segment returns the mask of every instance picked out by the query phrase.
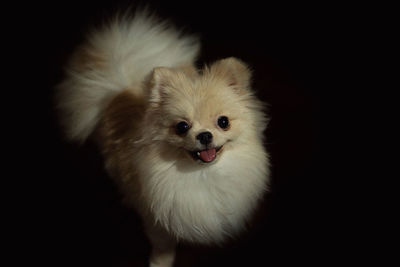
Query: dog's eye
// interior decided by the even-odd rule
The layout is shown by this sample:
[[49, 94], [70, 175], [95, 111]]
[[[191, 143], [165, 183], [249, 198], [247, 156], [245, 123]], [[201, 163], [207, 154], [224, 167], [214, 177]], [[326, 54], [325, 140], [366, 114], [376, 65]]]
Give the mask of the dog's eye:
[[222, 129], [227, 130], [229, 127], [229, 121], [228, 117], [224, 116], [222, 116], [218, 118], [218, 126]]
[[176, 126], [176, 132], [178, 135], [182, 135], [186, 133], [190, 128], [190, 126], [187, 122], [183, 121], [179, 122]]

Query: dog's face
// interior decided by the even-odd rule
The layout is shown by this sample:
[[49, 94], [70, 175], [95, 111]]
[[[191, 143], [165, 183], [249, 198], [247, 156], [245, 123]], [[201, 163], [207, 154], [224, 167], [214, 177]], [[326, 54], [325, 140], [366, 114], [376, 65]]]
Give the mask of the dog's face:
[[241, 142], [255, 137], [254, 133], [265, 126], [262, 118], [257, 119], [252, 111], [252, 96], [249, 88], [250, 72], [242, 62], [232, 58], [219, 61], [215, 63], [201, 74], [192, 71], [163, 68], [156, 68], [153, 74], [150, 99], [152, 112], [156, 124], [153, 131], [157, 141], [165, 141], [173, 149], [197, 162], [207, 164], [217, 162], [226, 150], [230, 150]]

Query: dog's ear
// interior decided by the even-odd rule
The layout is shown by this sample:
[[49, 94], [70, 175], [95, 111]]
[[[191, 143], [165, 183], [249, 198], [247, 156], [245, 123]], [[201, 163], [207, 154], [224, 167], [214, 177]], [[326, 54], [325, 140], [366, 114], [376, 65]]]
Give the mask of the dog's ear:
[[150, 90], [150, 95], [149, 96], [150, 102], [155, 104], [161, 102], [162, 98], [168, 95], [168, 93], [171, 79], [174, 77], [174, 71], [166, 67], [158, 67], [153, 70], [153, 71], [151, 75], [149, 84]]
[[200, 75], [196, 67], [192, 64], [187, 64], [189, 65], [185, 65], [179, 68], [179, 70], [183, 72], [186, 76], [193, 79], [195, 78], [199, 78], [200, 76]]
[[228, 85], [240, 93], [244, 93], [250, 88], [251, 84], [251, 72], [246, 64], [240, 60], [231, 56], [230, 58], [223, 59], [216, 62], [211, 66], [210, 73], [215, 76], [223, 79], [227, 81]]

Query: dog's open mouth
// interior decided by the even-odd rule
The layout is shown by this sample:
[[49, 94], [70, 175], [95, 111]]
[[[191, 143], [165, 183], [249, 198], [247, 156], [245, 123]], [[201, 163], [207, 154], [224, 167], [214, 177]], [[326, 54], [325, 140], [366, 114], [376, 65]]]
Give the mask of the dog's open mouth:
[[194, 151], [190, 152], [191, 156], [196, 160], [199, 160], [205, 163], [210, 163], [214, 161], [217, 157], [217, 156], [222, 150], [223, 146], [218, 146], [220, 147], [216, 147], [208, 149], [198, 151]]

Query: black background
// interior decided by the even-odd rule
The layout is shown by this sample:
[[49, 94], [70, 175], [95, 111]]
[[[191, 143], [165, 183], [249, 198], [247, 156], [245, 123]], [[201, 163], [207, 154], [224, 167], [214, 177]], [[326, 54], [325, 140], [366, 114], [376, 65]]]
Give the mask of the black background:
[[[350, 63], [342, 61], [345, 48], [352, 44], [348, 21], [348, 9], [344, 6], [294, 3], [203, 1], [199, 2], [155, 1], [142, 1], [163, 18], [169, 19], [177, 26], [190, 33], [199, 34], [203, 43], [200, 65], [225, 57], [235, 56], [248, 63], [254, 71], [253, 84], [258, 96], [269, 105], [270, 124], [266, 133], [267, 147], [271, 155], [272, 167], [271, 192], [267, 194], [247, 232], [221, 247], [202, 247], [185, 244], [179, 246], [176, 266], [271, 266], [289, 263], [316, 264], [320, 266], [341, 261], [342, 257], [350, 253], [351, 241], [341, 239], [341, 218], [334, 208], [335, 201], [329, 199], [332, 188], [339, 185], [333, 179], [334, 171], [325, 165], [333, 156], [323, 152], [331, 149], [334, 143], [329, 146], [324, 142], [322, 121], [325, 117], [323, 100], [337, 93], [337, 80]], [[101, 159], [89, 143], [81, 147], [63, 142], [53, 108], [53, 88], [63, 78], [63, 67], [70, 54], [91, 26], [99, 24], [118, 10], [124, 10], [131, 5], [131, 1], [63, 1], [29, 6], [22, 3], [24, 12], [18, 14], [23, 22], [23, 36], [14, 36], [30, 56], [17, 61], [17, 67], [27, 70], [28, 75], [18, 81], [26, 108], [21, 112], [14, 112], [23, 123], [22, 139], [27, 140], [33, 148], [15, 151], [17, 162], [29, 159], [30, 165], [20, 164], [13, 168], [14, 176], [27, 178], [27, 182], [18, 185], [21, 197], [14, 197], [20, 206], [12, 211], [23, 218], [16, 223], [16, 235], [22, 233], [22, 238], [13, 239], [13, 246], [32, 252], [25, 257], [18, 256], [15, 260], [38, 260], [42, 265], [61, 266], [145, 266], [150, 248], [135, 214], [120, 204], [120, 197], [103, 169]]]

